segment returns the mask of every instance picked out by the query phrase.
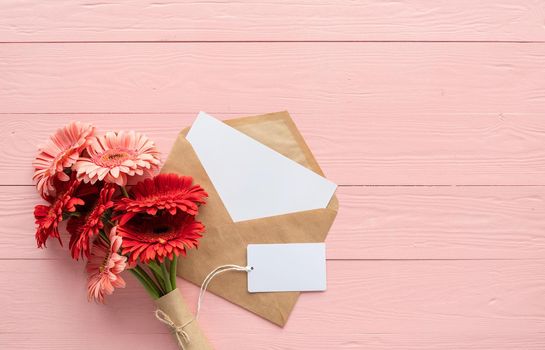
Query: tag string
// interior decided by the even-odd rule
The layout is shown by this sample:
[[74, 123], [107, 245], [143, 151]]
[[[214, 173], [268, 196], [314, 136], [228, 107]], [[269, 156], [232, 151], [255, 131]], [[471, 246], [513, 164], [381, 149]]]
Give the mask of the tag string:
[[203, 302], [205, 293], [209, 285], [213, 278], [225, 272], [230, 271], [239, 271], [250, 272], [254, 268], [247, 266], [245, 267], [237, 265], [227, 264], [229, 265], [223, 265], [216, 268], [208, 274], [201, 285], [197, 305], [197, 309], [195, 319], [198, 319], [200, 313], [202, 302]]
[[178, 345], [181, 350], [185, 350], [185, 344], [190, 344], [190, 338], [188, 334], [185, 330], [186, 326], [193, 322], [193, 319], [178, 327], [169, 316], [165, 312], [160, 309], [155, 310], [155, 315], [157, 319], [169, 327], [174, 335], [175, 335], [178, 343]]

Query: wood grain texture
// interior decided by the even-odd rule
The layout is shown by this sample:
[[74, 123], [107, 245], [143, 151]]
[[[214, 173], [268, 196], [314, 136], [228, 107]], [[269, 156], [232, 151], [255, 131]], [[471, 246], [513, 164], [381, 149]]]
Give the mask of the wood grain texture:
[[[337, 115], [334, 119], [323, 113], [291, 113], [298, 126], [326, 175], [339, 185], [545, 185], [545, 150], [542, 143], [545, 138], [545, 119], [541, 113], [451, 113], [421, 114], [404, 112], [393, 114], [385, 112], [360, 115], [350, 113]], [[38, 146], [44, 142], [55, 129], [73, 120], [81, 120], [94, 123], [101, 131], [125, 129], [130, 127], [145, 133], [156, 142], [161, 152], [166, 156], [179, 131], [194, 120], [196, 112], [183, 112], [174, 114], [63, 114], [59, 115], [41, 114], [27, 115], [11, 114], [0, 116], [0, 155], [5, 161], [0, 163], [0, 185], [31, 185], [32, 169], [30, 165]], [[233, 113], [217, 113], [217, 117], [230, 118], [242, 115]]]
[[[361, 348], [371, 346], [366, 341], [372, 336], [399, 334], [403, 337], [420, 338], [421, 344], [430, 344], [429, 339], [449, 339], [452, 348], [467, 343], [467, 339], [485, 334], [513, 334], [520, 329], [520, 334], [533, 335], [534, 343], [543, 344], [543, 338], [538, 336], [545, 324], [545, 274], [542, 260], [521, 261], [482, 261], [477, 264], [473, 261], [328, 261], [328, 291], [323, 293], [306, 293], [302, 295], [286, 327], [282, 329], [212, 295], [207, 295], [200, 321], [213, 343], [220, 349], [232, 349], [223, 337], [232, 342], [248, 334], [253, 335], [258, 349], [267, 349], [277, 343], [280, 349], [306, 348], [307, 344], [320, 344], [323, 340], [333, 348]], [[130, 276], [127, 288], [119, 290], [108, 300], [110, 304], [104, 307], [85, 303], [85, 279], [81, 264], [73, 264], [67, 256], [64, 260], [48, 261], [4, 261], [0, 266], [0, 281], [4, 281], [0, 298], [4, 317], [0, 318], [1, 340], [4, 335], [29, 333], [38, 338], [49, 337], [58, 338], [67, 334], [86, 334], [90, 328], [96, 337], [107, 342], [109, 337], [124, 334], [157, 333], [158, 340], [169, 336], [161, 324], [154, 319], [152, 301]], [[182, 283], [184, 294], [190, 305], [195, 305], [198, 288]], [[23, 324], [17, 321], [23, 312], [31, 312]], [[451, 336], [456, 333], [458, 340]]]
[[[293, 350], [295, 345], [298, 349], [324, 349], [347, 350], [363, 349], [384, 350], [490, 350], [511, 350], [515, 349], [534, 350], [542, 350], [545, 345], [542, 333], [511, 332], [480, 334], [476, 332], [472, 334], [455, 334], [433, 333], [429, 334], [387, 333], [364, 334], [360, 332], [343, 335], [345, 339], [340, 339], [333, 334], [318, 334], [310, 338], [308, 332], [296, 333], [284, 332], [273, 338], [254, 333], [247, 329], [242, 336], [238, 334], [223, 334], [217, 349], [258, 350]], [[38, 341], [34, 338], [25, 334], [0, 333], [0, 346], [12, 349], [14, 343], [19, 349], [32, 350], [62, 350], [85, 349], [125, 349], [128, 343], [131, 350], [147, 350], [151, 349], [172, 350], [178, 350], [168, 334], [160, 333], [140, 332], [138, 333], [121, 333], [107, 339], [101, 334], [83, 337], [73, 334], [49, 334]]]
[[[340, 211], [327, 239], [328, 259], [532, 259], [545, 258], [545, 187], [341, 187], [338, 191]], [[67, 254], [56, 242], [51, 242], [47, 250], [35, 249], [32, 207], [41, 201], [33, 188], [28, 186], [12, 187], [1, 186], [0, 191], [0, 204], [3, 213], [0, 217], [0, 259], [60, 259]]]
[[68, 113], [79, 112], [94, 113], [131, 112], [142, 113], [207, 111], [213, 113], [258, 114], [271, 111], [288, 110], [295, 115], [303, 112], [333, 119], [347, 114], [353, 119], [381, 115], [456, 113], [466, 115], [476, 113], [542, 113], [545, 108], [545, 43], [522, 44], [506, 43], [196, 43], [83, 43], [79, 44], [5, 44], [0, 47], [0, 113]]
[[257, 1], [243, 0], [235, 2], [227, 1], [171, 1], [165, 2], [148, 0], [112, 1], [59, 0], [55, 1], [3, 0], [0, 4], [0, 41], [9, 42], [60, 41], [225, 41], [318, 40], [336, 40], [485, 41], [509, 40], [514, 41], [545, 40], [545, 30], [543, 23], [543, 2], [535, 0], [433, 1], [385, 1], [377, 0], [355, 1], [343, 0]]
[[[303, 294], [284, 330], [208, 293], [200, 322], [218, 349], [262, 350], [275, 349], [472, 350], [545, 349], [545, 214], [545, 45], [544, 4], [539, 0], [383, 1], [379, 0], [167, 1], [4, 0], [0, 2], [0, 158], [0, 336], [0, 349], [176, 349], [170, 333], [152, 317], [152, 303], [134, 279], [127, 275], [128, 288], [116, 291], [105, 307], [86, 303], [83, 263], [73, 263], [54, 241], [47, 250], [35, 249], [32, 208], [39, 200], [30, 182], [35, 148], [55, 129], [75, 118], [95, 123], [101, 130], [134, 129], [147, 133], [166, 155], [178, 131], [193, 120], [200, 109], [222, 118], [289, 110], [327, 176], [342, 186], [337, 190], [341, 209], [328, 237], [328, 292]], [[180, 280], [185, 297], [195, 306], [198, 288]]]

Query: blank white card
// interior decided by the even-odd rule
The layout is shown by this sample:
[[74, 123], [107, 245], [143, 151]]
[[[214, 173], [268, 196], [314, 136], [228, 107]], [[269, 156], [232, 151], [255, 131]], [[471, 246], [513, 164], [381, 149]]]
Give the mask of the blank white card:
[[326, 291], [326, 260], [325, 243], [295, 243], [293, 244], [249, 244], [247, 248], [247, 264], [251, 269], [248, 273], [248, 291], [252, 293], [257, 292], [277, 292], [300, 291]]
[[337, 186], [330, 181], [211, 116], [201, 111], [188, 133], [186, 138], [190, 143], [234, 222], [321, 208], [326, 208]]

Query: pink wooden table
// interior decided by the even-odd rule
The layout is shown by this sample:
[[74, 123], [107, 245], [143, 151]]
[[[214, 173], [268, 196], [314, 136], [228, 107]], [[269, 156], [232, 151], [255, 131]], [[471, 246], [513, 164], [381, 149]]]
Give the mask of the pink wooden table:
[[[32, 207], [38, 200], [31, 182], [31, 163], [37, 143], [58, 127], [74, 119], [94, 122], [101, 130], [131, 128], [147, 132], [167, 154], [177, 132], [203, 110], [223, 118], [289, 109], [328, 177], [338, 183], [341, 210], [328, 238], [328, 292], [302, 295], [285, 329], [279, 328], [213, 295], [208, 296], [201, 322], [216, 349], [545, 349], [545, 5], [538, 0], [389, 1], [305, 0], [213, 2], [203, 1], [1, 0], [0, 5], [0, 248], [0, 349], [176, 349], [164, 326], [154, 320], [152, 303], [131, 276], [126, 289], [118, 291], [106, 308], [86, 303], [83, 265], [73, 264], [55, 243], [46, 251], [34, 249]], [[180, 282], [189, 302], [196, 302], [197, 287]]]

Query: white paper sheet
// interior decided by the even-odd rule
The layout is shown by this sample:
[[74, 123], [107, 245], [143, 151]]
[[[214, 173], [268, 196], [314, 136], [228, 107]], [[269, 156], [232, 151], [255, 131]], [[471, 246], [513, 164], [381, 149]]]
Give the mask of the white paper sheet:
[[326, 291], [326, 256], [324, 243], [297, 243], [295, 244], [249, 244], [247, 248], [247, 264], [251, 269], [248, 273], [248, 291], [252, 293], [257, 292], [315, 291]]
[[336, 185], [332, 182], [306, 168], [220, 121], [201, 111], [187, 134], [187, 139], [191, 144], [231, 217], [236, 222], [326, 207], [334, 193]]

